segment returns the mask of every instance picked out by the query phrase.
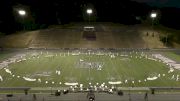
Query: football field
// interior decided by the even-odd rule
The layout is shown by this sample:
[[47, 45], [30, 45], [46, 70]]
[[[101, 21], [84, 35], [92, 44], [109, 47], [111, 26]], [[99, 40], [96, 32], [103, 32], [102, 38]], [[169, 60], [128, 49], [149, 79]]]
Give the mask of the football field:
[[[179, 80], [180, 71], [174, 68], [174, 67], [178, 68], [178, 62], [177, 64], [172, 60], [165, 55], [161, 53], [154, 52], [148, 51], [120, 51], [98, 50], [89, 50], [83, 51], [77, 50], [73, 50], [53, 51], [39, 50], [37, 51], [30, 51], [22, 53], [16, 54], [13, 56], [3, 60], [0, 64], [1, 68], [0, 73], [0, 86], [3, 87], [67, 87], [71, 86], [84, 87], [94, 86], [92, 87], [113, 87], [111, 86], [120, 87], [176, 87], [180, 87], [180, 78]], [[168, 53], [170, 57], [178, 58], [179, 55], [172, 53]], [[171, 63], [174, 62], [174, 64]]]

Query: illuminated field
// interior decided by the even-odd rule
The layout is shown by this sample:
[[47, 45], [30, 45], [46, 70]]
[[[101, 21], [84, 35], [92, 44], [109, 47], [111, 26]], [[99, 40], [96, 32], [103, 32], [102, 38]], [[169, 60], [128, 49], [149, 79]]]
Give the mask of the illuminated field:
[[[26, 87], [24, 86], [33, 87], [65, 87], [70, 85], [83, 84], [84, 87], [88, 87], [90, 82], [92, 86], [99, 86], [104, 83], [105, 86], [110, 87], [115, 84], [116, 86], [123, 87], [133, 86], [138, 87], [161, 86], [180, 86], [180, 81], [179, 79], [180, 71], [175, 69], [169, 69], [170, 65], [168, 65], [161, 60], [152, 56], [153, 52], [137, 52], [133, 51], [123, 52], [119, 52], [101, 51], [95, 50], [97, 51], [69, 51], [71, 52], [65, 51], [32, 51], [21, 54], [18, 54], [14, 57], [6, 61], [13, 62], [8, 64], [8, 66], [4, 66], [4, 68], [0, 70], [1, 81], [0, 84], [1, 87]], [[3, 63], [6, 64], [2, 60], [1, 64], [1, 68]]]

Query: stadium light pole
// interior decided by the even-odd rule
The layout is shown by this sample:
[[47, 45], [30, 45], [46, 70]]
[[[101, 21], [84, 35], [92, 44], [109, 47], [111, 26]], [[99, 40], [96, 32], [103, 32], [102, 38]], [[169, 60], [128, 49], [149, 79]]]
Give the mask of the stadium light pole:
[[18, 10], [18, 14], [22, 17], [23, 26], [23, 30], [25, 30], [24, 22], [24, 18], [27, 14], [25, 10], [21, 9], [22, 10]]
[[90, 23], [90, 17], [93, 12], [92, 9], [88, 8], [90, 9], [86, 9], [88, 10], [86, 11], [89, 17], [89, 25]]
[[[154, 34], [154, 20], [157, 16], [157, 13], [156, 12], [152, 12], [150, 16], [152, 19], [152, 24], [153, 34]], [[154, 36], [154, 35], [153, 35], [153, 36]]]

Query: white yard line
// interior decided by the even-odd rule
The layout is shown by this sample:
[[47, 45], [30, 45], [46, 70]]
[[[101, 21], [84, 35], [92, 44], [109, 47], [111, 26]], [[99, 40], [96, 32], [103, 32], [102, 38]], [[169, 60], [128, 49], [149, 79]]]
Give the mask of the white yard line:
[[[101, 80], [103, 80], [103, 79], [100, 73], [98, 73], [98, 81]], [[98, 56], [98, 60], [96, 61], [99, 61], [101, 56]], [[103, 67], [101, 71], [98, 72], [102, 72], [104, 67]], [[102, 82], [103, 81], [101, 81], [101, 82]], [[99, 83], [100, 82], [98, 82], [98, 83]]]
[[[110, 58], [111, 65], [112, 63], [112, 68], [113, 72], [117, 75], [118, 78], [115, 79], [119, 79], [120, 77], [120, 76], [116, 68], [118, 67], [115, 67], [115, 66]], [[114, 58], [118, 58], [120, 57], [116, 57]]]
[[[110, 72], [105, 69], [106, 73], [108, 74], [108, 78], [113, 76], [112, 75], [111, 73], [110, 75]], [[105, 56], [105, 58], [103, 58], [103, 61], [109, 61], [109, 59], [105, 59], [110, 56]], [[107, 67], [106, 65], [106, 68], [111, 68], [112, 67]], [[106, 52], [106, 54], [107, 54], [107, 53]], [[108, 69], [108, 70], [109, 70], [110, 69]]]
[[[69, 79], [69, 77], [72, 77], [73, 69], [71, 69], [73, 67], [69, 66], [70, 64], [67, 64], [65, 66], [66, 69], [68, 67], [68, 69], [70, 69], [69, 75], [67, 76], [68, 78]], [[65, 80], [64, 82], [69, 82], [69, 80], [68, 81], [66, 81], [66, 79]], [[70, 61], [70, 60], [67, 60]], [[67, 78], [65, 77], [65, 78]], [[64, 52], [63, 52], [64, 53]]]
[[[91, 68], [88, 68], [88, 74], [89, 82], [91, 82]], [[88, 57], [88, 61], [90, 61], [90, 57]]]
[[[81, 68], [78, 69], [80, 69], [79, 78], [78, 77], [79, 81], [78, 79], [79, 83], [82, 83], [81, 79], [82, 77], [82, 72], [83, 72]], [[78, 61], [81, 57], [79, 55]], [[71, 52], [71, 54], [72, 54], [72, 53]]]

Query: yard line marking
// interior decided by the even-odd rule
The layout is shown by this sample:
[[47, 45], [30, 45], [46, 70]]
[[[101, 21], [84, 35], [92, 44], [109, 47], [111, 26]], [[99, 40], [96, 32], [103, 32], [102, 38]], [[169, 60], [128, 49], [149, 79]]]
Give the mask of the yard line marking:
[[[119, 73], [118, 73], [116, 68], [118, 67], [115, 68], [115, 66], [110, 58], [110, 61], [112, 65], [112, 69], [114, 72], [115, 73], [116, 73], [117, 78], [118, 76], [118, 81], [120, 77]], [[117, 58], [116, 56], [115, 60]]]
[[[70, 77], [75, 77], [73, 75], [74, 71], [72, 71], [76, 68], [74, 67], [72, 67], [71, 64], [66, 65], [71, 68], [70, 75]], [[69, 58], [68, 61], [71, 61]], [[77, 80], [77, 77], [76, 78]]]
[[[103, 80], [100, 75], [100, 73], [98, 73], [98, 80], [96, 81], [100, 82], [98, 81]], [[99, 61], [101, 56], [97, 56], [99, 58], [97, 58]]]
[[[112, 77], [112, 76], [108, 70], [110, 70], [108, 69], [108, 70], [106, 68], [111, 68], [107, 66], [104, 67], [104, 69], [108, 75], [108, 78]], [[110, 57], [108, 55], [107, 56], [105, 55], [105, 56], [103, 56], [104, 58], [103, 58], [103, 61], [107, 62], [109, 59], [108, 57]], [[105, 54], [108, 54], [108, 53], [105, 53]], [[106, 58], [107, 58], [107, 59]], [[107, 79], [107, 78], [106, 78]], [[108, 81], [108, 80], [107, 81]]]
[[[82, 72], [83, 72], [81, 68], [79, 68], [81, 66], [77, 65], [80, 66], [78, 68], [80, 69], [79, 77], [79, 81], [78, 79], [79, 83], [82, 83], [81, 79], [82, 77]], [[79, 60], [81, 56], [78, 56], [78, 60]]]

